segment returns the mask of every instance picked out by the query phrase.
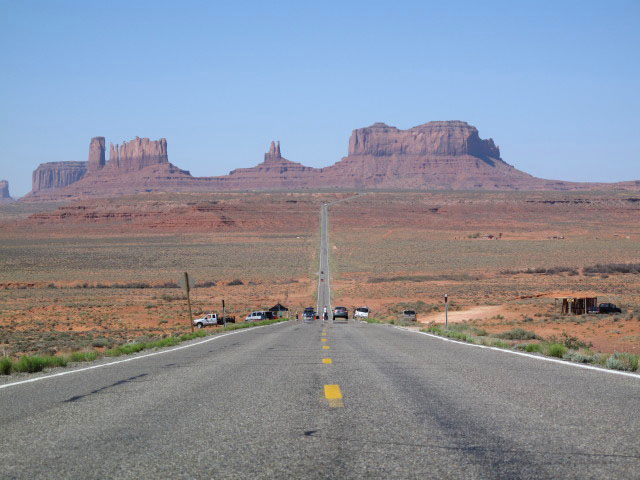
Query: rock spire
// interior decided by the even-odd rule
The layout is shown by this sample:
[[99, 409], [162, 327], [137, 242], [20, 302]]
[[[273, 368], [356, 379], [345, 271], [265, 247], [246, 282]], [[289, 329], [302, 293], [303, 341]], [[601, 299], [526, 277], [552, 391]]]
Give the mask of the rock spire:
[[280, 141], [274, 142], [273, 140], [270, 145], [270, 149], [264, 156], [264, 161], [267, 162], [272, 161], [276, 161], [282, 159], [280, 147]]
[[93, 172], [99, 170], [103, 168], [105, 164], [105, 137], [93, 137], [90, 142], [88, 159], [87, 166], [89, 172]]

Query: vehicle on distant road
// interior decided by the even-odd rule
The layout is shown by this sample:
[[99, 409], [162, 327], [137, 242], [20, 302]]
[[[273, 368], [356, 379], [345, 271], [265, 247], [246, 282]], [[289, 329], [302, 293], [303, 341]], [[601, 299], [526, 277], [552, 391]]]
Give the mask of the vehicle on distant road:
[[337, 318], [343, 318], [348, 321], [348, 309], [345, 307], [335, 307], [333, 311], [333, 321]]
[[235, 323], [235, 317], [229, 316], [224, 317], [220, 316], [216, 313], [209, 313], [203, 317], [193, 320], [193, 324], [198, 328], [202, 328], [206, 326], [222, 325], [226, 322], [227, 323]]
[[586, 310], [588, 314], [603, 314], [618, 313], [622, 313], [621, 309], [614, 304], [610, 303], [602, 303], [598, 306], [590, 307]]
[[354, 314], [353, 318], [368, 318], [370, 312], [369, 308], [365, 306], [366, 307], [360, 307], [356, 308]]
[[276, 318], [275, 317], [272, 311], [255, 311], [253, 312], [252, 312], [245, 318], [245, 322], [252, 321], [259, 321], [264, 320]]
[[303, 313], [302, 317], [304, 321], [311, 321], [315, 320], [316, 316], [316, 314], [313, 308], [314, 307], [307, 307], [303, 312]]
[[403, 310], [402, 314], [401, 315], [401, 319], [405, 321], [413, 321], [413, 322], [417, 321], [417, 316], [416, 311], [412, 310]]

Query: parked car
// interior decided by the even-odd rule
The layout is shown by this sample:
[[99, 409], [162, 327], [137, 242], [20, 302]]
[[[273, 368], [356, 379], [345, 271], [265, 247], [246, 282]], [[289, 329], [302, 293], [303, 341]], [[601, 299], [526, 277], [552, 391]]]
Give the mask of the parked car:
[[210, 313], [201, 318], [195, 319], [193, 320], [193, 324], [198, 328], [202, 328], [208, 326], [222, 325], [226, 322], [227, 323], [235, 323], [235, 317], [231, 316], [223, 317], [215, 313]]
[[413, 321], [413, 322], [417, 321], [417, 316], [416, 311], [412, 310], [403, 310], [401, 315], [401, 319], [405, 321]]
[[616, 313], [622, 313], [621, 309], [614, 304], [610, 303], [601, 303], [599, 306], [599, 313], [603, 314]]
[[316, 316], [315, 310], [311, 307], [307, 307], [303, 312], [303, 313], [302, 317], [304, 321], [311, 321], [315, 320]]
[[348, 309], [345, 307], [335, 307], [333, 311], [333, 321], [337, 318], [342, 318], [346, 320], [348, 320]]
[[367, 318], [369, 317], [370, 311], [368, 307], [359, 307], [355, 309], [355, 310], [353, 318]]
[[[253, 311], [255, 312], [252, 312], [245, 318], [245, 322], [252, 321], [258, 321], [265, 320], [270, 318], [274, 318], [272, 312], [262, 311]], [[271, 314], [271, 316], [268, 315]]]

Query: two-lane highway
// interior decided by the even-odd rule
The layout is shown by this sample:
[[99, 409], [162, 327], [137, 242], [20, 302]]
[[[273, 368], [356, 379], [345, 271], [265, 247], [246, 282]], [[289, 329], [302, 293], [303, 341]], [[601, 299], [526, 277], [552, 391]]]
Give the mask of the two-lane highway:
[[[351, 322], [347, 324], [317, 321], [312, 323], [290, 322], [194, 341], [187, 348], [173, 349], [98, 368], [53, 377], [45, 375], [35, 382], [10, 384], [21, 378], [2, 379], [0, 386], [0, 478], [417, 478], [640, 478], [640, 377], [584, 369], [451, 342], [389, 326]], [[330, 305], [328, 260], [324, 275], [324, 305]], [[326, 209], [322, 210], [324, 247], [326, 254]]]
[[324, 203], [321, 209], [320, 220], [320, 241], [318, 282], [317, 301], [317, 310], [321, 318], [325, 308], [330, 319], [331, 308], [330, 287], [329, 261], [328, 246], [328, 204]]

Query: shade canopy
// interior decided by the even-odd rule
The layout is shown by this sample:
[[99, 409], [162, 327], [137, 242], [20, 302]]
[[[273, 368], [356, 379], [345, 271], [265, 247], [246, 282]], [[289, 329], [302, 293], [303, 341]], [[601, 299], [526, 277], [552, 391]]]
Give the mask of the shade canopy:
[[279, 303], [276, 304], [268, 310], [274, 312], [281, 311], [288, 311], [289, 309]]

